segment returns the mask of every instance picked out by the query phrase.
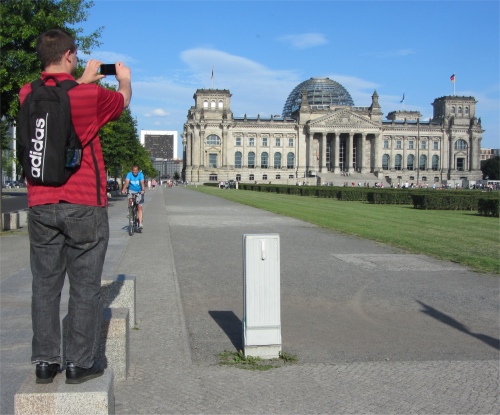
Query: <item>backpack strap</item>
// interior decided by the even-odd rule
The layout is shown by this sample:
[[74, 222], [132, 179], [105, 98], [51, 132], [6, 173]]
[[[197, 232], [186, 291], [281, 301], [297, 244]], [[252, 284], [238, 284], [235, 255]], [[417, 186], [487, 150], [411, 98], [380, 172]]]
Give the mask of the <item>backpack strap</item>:
[[46, 81], [50, 79], [54, 81], [56, 85], [56, 86], [60, 87], [65, 90], [68, 91], [77, 86], [80, 85], [79, 83], [74, 80], [67, 80], [59, 81], [55, 76], [49, 75], [42, 79], [39, 78], [31, 83], [32, 89], [36, 88], [42, 85], [46, 85]]
[[100, 177], [99, 168], [93, 145], [93, 141], [90, 141], [89, 145], [90, 147], [93, 161], [96, 174], [97, 202], [98, 206], [101, 206], [100, 184]]

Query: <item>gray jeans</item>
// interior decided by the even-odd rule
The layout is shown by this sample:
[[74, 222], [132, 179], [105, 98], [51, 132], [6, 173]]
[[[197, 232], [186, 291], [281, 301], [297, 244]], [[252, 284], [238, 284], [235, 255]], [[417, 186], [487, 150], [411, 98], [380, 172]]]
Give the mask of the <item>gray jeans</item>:
[[100, 293], [102, 271], [109, 238], [109, 229], [107, 208], [63, 203], [37, 206], [28, 209], [28, 226], [30, 241], [30, 261], [33, 278], [32, 289], [32, 314], [33, 336], [31, 362], [36, 363], [43, 361], [54, 363], [61, 363], [60, 342], [61, 344], [60, 301], [66, 273], [69, 279], [68, 334], [66, 345], [66, 361], [73, 361], [77, 366], [88, 368], [93, 365], [99, 342], [101, 318]]

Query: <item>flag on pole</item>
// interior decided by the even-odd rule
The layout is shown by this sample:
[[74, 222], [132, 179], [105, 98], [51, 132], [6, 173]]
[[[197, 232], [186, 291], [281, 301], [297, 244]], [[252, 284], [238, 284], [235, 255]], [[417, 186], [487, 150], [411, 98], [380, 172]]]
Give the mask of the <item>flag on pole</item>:
[[213, 81], [214, 75], [214, 67], [213, 65], [211, 74], [211, 78]]
[[451, 82], [455, 82], [455, 74], [452, 74], [450, 77]]
[[399, 102], [402, 103], [403, 103], [405, 99], [405, 93], [403, 93], [403, 96], [401, 101]]

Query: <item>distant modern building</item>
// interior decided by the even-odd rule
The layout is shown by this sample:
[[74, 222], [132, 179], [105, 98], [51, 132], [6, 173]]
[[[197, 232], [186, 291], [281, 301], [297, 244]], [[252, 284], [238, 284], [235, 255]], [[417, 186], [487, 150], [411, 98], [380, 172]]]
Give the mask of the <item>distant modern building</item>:
[[204, 182], [234, 179], [245, 182], [299, 183], [305, 181], [317, 183], [364, 182], [384, 181], [391, 184], [410, 182], [417, 184], [482, 179], [480, 168], [482, 132], [481, 120], [476, 117], [476, 101], [474, 97], [446, 96], [434, 99], [433, 105], [433, 118], [422, 122], [420, 113], [415, 111], [390, 111], [384, 121], [377, 92], [373, 92], [371, 105], [366, 107], [355, 106], [350, 94], [342, 85], [328, 78], [311, 78], [295, 87], [285, 102], [282, 114], [268, 117], [234, 117], [230, 105], [230, 90], [198, 89], [194, 95], [195, 105], [189, 109], [182, 136], [185, 179], [191, 182]]
[[151, 157], [154, 158], [170, 159], [177, 158], [177, 153], [178, 131], [142, 130], [141, 130], [140, 139], [141, 144], [147, 149]]
[[153, 165], [155, 169], [158, 173], [161, 179], [173, 179], [176, 172], [179, 176], [181, 178], [183, 164], [181, 159], [163, 159], [157, 158], [153, 160]]
[[496, 157], [500, 156], [500, 149], [482, 148], [481, 149], [481, 160], [487, 160]]

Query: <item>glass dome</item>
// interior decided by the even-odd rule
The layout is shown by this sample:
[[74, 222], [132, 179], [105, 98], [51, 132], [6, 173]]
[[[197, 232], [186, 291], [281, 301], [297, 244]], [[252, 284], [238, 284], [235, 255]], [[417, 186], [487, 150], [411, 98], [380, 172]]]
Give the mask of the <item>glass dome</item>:
[[301, 83], [292, 90], [283, 108], [283, 117], [290, 117], [293, 111], [297, 110], [300, 106], [303, 89], [307, 91], [308, 105], [325, 106], [354, 106], [354, 103], [348, 91], [339, 83], [328, 78], [310, 78], [310, 79]]

